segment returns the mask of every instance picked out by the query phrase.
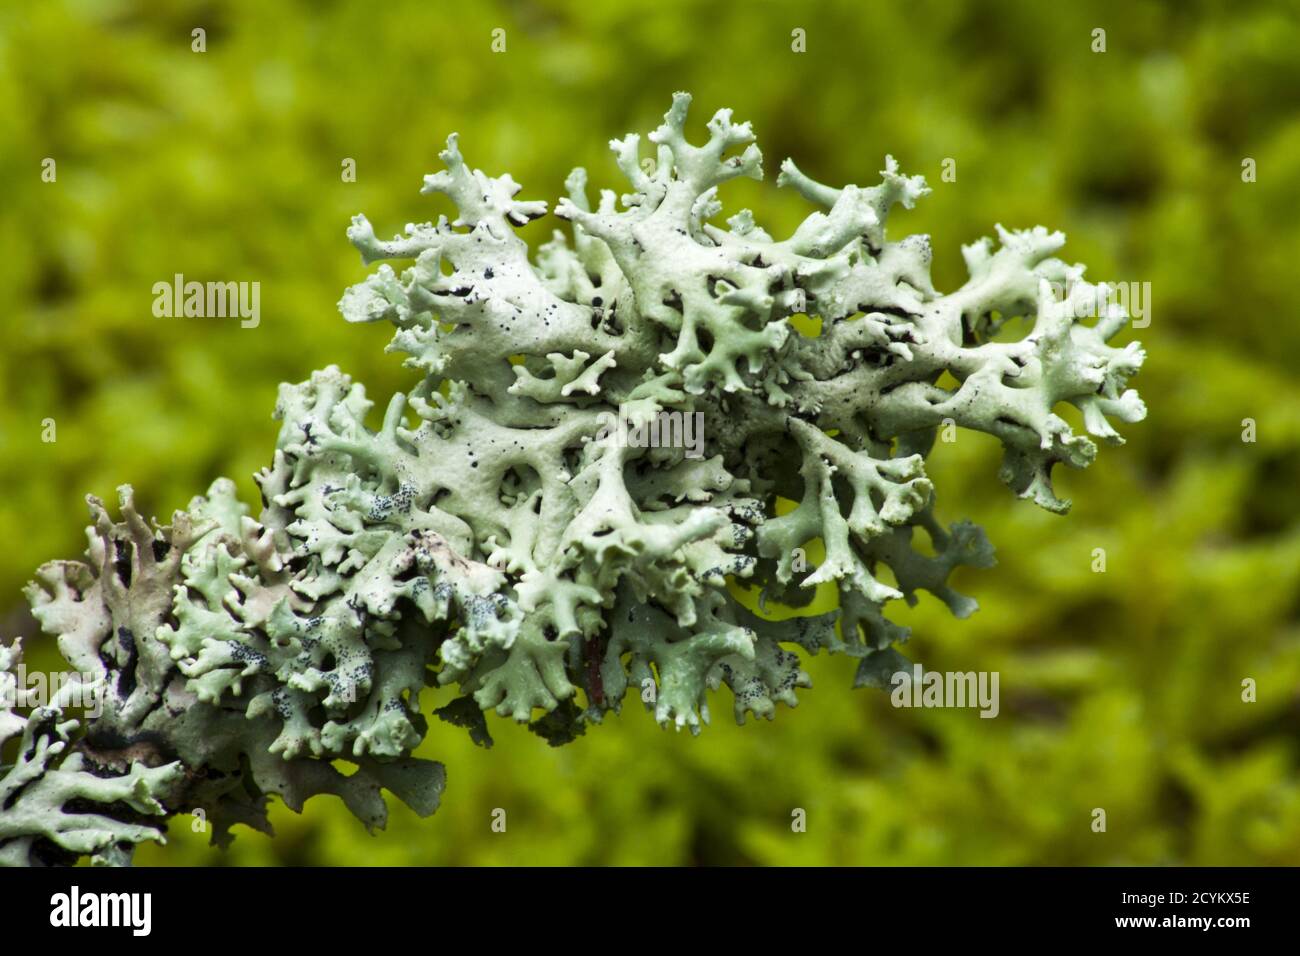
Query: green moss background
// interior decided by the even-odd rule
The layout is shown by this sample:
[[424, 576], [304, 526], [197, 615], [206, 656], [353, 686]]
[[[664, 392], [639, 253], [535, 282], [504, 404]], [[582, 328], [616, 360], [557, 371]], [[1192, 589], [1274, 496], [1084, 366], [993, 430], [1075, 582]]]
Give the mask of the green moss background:
[[[915, 630], [908, 652], [936, 669], [1000, 671], [1003, 713], [895, 710], [882, 693], [850, 690], [851, 660], [813, 660], [814, 689], [770, 724], [734, 727], [725, 701], [700, 739], [660, 730], [637, 708], [561, 750], [494, 718], [495, 748], [475, 749], [463, 731], [436, 722], [422, 751], [450, 769], [443, 810], [425, 822], [395, 805], [388, 831], [373, 838], [330, 797], [275, 816], [278, 839], [245, 832], [224, 855], [178, 819], [167, 846], [140, 851], [145, 864], [295, 863], [1300, 864], [1300, 385], [1300, 315], [1295, 304], [1300, 226], [1300, 15], [1294, 2], [890, 2], [810, 3], [533, 0], [504, 3], [41, 0], [0, 4], [0, 528], [0, 639], [33, 632], [19, 590], [38, 563], [82, 550], [85, 495], [131, 481], [143, 508], [165, 516], [223, 473], [256, 501], [251, 474], [270, 459], [276, 384], [335, 361], [381, 399], [409, 382], [380, 327], [345, 326], [334, 307], [343, 289], [366, 274], [343, 235], [350, 215], [363, 210], [385, 235], [445, 210], [417, 191], [450, 130], [473, 165], [514, 174], [528, 198], [555, 200], [572, 165], [587, 165], [595, 186], [621, 187], [605, 142], [656, 125], [676, 88], [695, 94], [694, 128], [722, 105], [755, 124], [770, 180], [723, 189], [729, 212], [748, 204], [775, 234], [790, 230], [810, 209], [770, 181], [785, 155], [821, 181], [872, 183], [887, 151], [935, 191], [890, 229], [934, 235], [936, 286], [951, 290], [964, 278], [959, 248], [1002, 224], [1066, 230], [1066, 259], [1088, 263], [1090, 278], [1152, 283], [1147, 366], [1136, 381], [1151, 414], [1088, 470], [1058, 476], [1075, 509], [1062, 519], [1013, 498], [998, 481], [994, 441], [965, 433], [930, 459], [943, 518], [974, 518], [998, 547], [1000, 567], [958, 577], [983, 610], [961, 623], [930, 598], [901, 615]], [[260, 281], [262, 325], [242, 330], [236, 320], [154, 319], [151, 286], [181, 272], [188, 278]], [[207, 30], [207, 53], [191, 52], [193, 28]], [[57, 160], [57, 183], [41, 182], [43, 158]], [[49, 663], [49, 645], [30, 637], [31, 657]], [[791, 832], [793, 809], [807, 810], [807, 833]], [[1258, 682], [1258, 702], [1240, 700], [1245, 677]], [[793, 29], [806, 30], [807, 53], [791, 52]], [[489, 828], [494, 808], [507, 810], [506, 833]], [[343, 158], [356, 159], [357, 182], [340, 179]], [[1107, 833], [1090, 829], [1096, 807], [1107, 810]], [[944, 159], [956, 159], [956, 182], [939, 180]], [[1246, 157], [1257, 162], [1258, 182], [1241, 181]], [[1106, 53], [1093, 53], [1093, 29], [1106, 29]], [[56, 420], [57, 441], [41, 442], [44, 419]], [[1106, 549], [1106, 573], [1092, 571], [1094, 548]], [[1244, 418], [1256, 421], [1257, 442], [1242, 442]], [[505, 29], [506, 52], [491, 52], [496, 27]], [[528, 226], [535, 242], [556, 222]], [[428, 692], [426, 710], [450, 695]]]

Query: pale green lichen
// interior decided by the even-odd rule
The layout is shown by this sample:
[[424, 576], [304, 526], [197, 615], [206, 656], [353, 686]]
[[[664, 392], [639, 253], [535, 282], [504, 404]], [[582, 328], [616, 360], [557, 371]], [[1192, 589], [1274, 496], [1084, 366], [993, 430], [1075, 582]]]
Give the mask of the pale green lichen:
[[[794, 689], [810, 685], [789, 645], [859, 657], [858, 685], [881, 685], [906, 662], [892, 647], [909, 635], [883, 613], [886, 602], [928, 590], [965, 618], [976, 605], [946, 583], [955, 566], [991, 566], [992, 548], [974, 524], [940, 524], [923, 461], [945, 423], [992, 433], [1005, 447], [1002, 480], [1049, 511], [1067, 510], [1050, 485], [1052, 465], [1087, 466], [1097, 449], [1054, 413], [1060, 402], [1076, 405], [1093, 436], [1121, 442], [1107, 418], [1137, 422], [1146, 410], [1126, 383], [1144, 358], [1137, 345], [1107, 346], [1128, 317], [1075, 267], [1053, 257], [1064, 237], [1042, 229], [1007, 231], [963, 249], [971, 280], [947, 296], [931, 286], [929, 237], [886, 238], [888, 215], [929, 192], [888, 158], [879, 186], [831, 189], [786, 162], [777, 180], [823, 208], [778, 242], [745, 210], [716, 227], [718, 185], [738, 176], [761, 178], [761, 157], [749, 127], [718, 111], [702, 147], [686, 140], [687, 95], [677, 94], [645, 162], [637, 135], [610, 143], [632, 192], [588, 201], [585, 171], [575, 169], [555, 213], [573, 226], [540, 248], [534, 263], [514, 228], [546, 214], [545, 203], [518, 201], [519, 185], [466, 167], [453, 135], [423, 190], [449, 196], [459, 213], [382, 242], [361, 215], [347, 233], [366, 261], [411, 260], [400, 274], [384, 263], [339, 304], [348, 321], [388, 320], [419, 382], [390, 401], [379, 431], [367, 429], [365, 390], [333, 366], [281, 391], [275, 414], [282, 423], [273, 463], [258, 476], [265, 507], [255, 520], [223, 479], [164, 527], [145, 524], [124, 488], [117, 524], [93, 498], [88, 562], [52, 562], [28, 590], [36, 615], [74, 669], [94, 674], [106, 687], [104, 711], [81, 735], [78, 752], [117, 766], [120, 775], [78, 795], [112, 807], [93, 839], [59, 838], [64, 789], [51, 774], [80, 770], [73, 753], [59, 769], [20, 769], [16, 806], [40, 809], [54, 824], [0, 809], [0, 855], [24, 863], [42, 839], [75, 853], [128, 846], [157, 832], [124, 820], [122, 801], [141, 813], [204, 811], [221, 844], [235, 822], [266, 829], [265, 800], [274, 793], [295, 809], [314, 793], [336, 793], [369, 826], [384, 825], [383, 787], [425, 814], [438, 806], [443, 767], [409, 756], [428, 730], [418, 699], [426, 684], [455, 685], [462, 695], [436, 713], [490, 746], [483, 710], [528, 722], [551, 743], [568, 742], [634, 693], [662, 724], [698, 730], [709, 719], [708, 693], [727, 684], [738, 721], [796, 704]], [[838, 588], [839, 612], [775, 623], [748, 611], [727, 588], [733, 580], [759, 586], [764, 597], [802, 608], [818, 583]], [[671, 420], [698, 421], [698, 449], [680, 440], [647, 448], [625, 440], [625, 431]], [[827, 555], [818, 567], [800, 571], [799, 550], [820, 539]], [[1023, 339], [993, 341], [1007, 319], [1031, 321]], [[797, 333], [789, 318], [802, 312], [822, 320], [819, 336]], [[51, 754], [73, 730], [32, 718], [51, 744]]]
[[[16, 670], [22, 651], [17, 643], [8, 648], [0, 644], [0, 674], [5, 692], [0, 699], [0, 748], [12, 739], [17, 741], [14, 764], [0, 767], [0, 866], [23, 866], [90, 856], [93, 863], [113, 864], [122, 860], [122, 848], [147, 840], [163, 840], [160, 828], [143, 821], [167, 813], [160, 799], [171, 792], [183, 773], [178, 761], [152, 768], [137, 762], [126, 767], [70, 747], [83, 721], [63, 717], [71, 684], [50, 703], [32, 708], [25, 716], [16, 712], [18, 685]], [[93, 694], [94, 686], [82, 690]]]

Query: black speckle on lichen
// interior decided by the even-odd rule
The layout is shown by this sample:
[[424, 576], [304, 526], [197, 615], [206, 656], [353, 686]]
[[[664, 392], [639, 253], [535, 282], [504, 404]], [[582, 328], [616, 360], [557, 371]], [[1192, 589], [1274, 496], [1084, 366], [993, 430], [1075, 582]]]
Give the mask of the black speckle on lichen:
[[132, 579], [131, 544], [119, 540], [114, 542], [114, 571], [125, 587], [130, 587]]
[[269, 662], [264, 654], [252, 647], [237, 641], [229, 642], [231, 656], [240, 663], [256, 665], [260, 671], [269, 669]]
[[117, 678], [117, 695], [124, 700], [133, 693], [137, 685], [136, 669], [138, 657], [138, 651], [133, 632], [128, 627], [118, 627], [117, 636], [119, 648], [126, 652], [126, 660], [122, 665]]

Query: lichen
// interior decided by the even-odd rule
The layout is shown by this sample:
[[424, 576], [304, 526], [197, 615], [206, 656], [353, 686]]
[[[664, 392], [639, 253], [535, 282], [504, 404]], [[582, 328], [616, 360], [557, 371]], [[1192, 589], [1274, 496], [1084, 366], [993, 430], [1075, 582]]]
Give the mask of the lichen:
[[[32, 847], [48, 840], [73, 853], [116, 853], [159, 831], [123, 821], [122, 801], [144, 814], [204, 813], [221, 845], [236, 822], [267, 830], [266, 799], [274, 793], [296, 810], [312, 794], [335, 793], [370, 828], [385, 823], [384, 788], [426, 815], [439, 805], [443, 767], [410, 755], [429, 730], [419, 704], [425, 686], [456, 686], [457, 697], [435, 713], [490, 746], [485, 710], [526, 723], [552, 744], [568, 743], [633, 695], [664, 725], [697, 732], [709, 719], [709, 694], [727, 685], [736, 718], [769, 717], [810, 683], [793, 648], [858, 658], [857, 685], [880, 686], [906, 662], [895, 648], [909, 633], [885, 615], [888, 602], [927, 590], [963, 618], [977, 606], [947, 583], [956, 566], [990, 567], [993, 548], [973, 523], [942, 524], [924, 462], [940, 428], [963, 427], [991, 434], [1004, 445], [1003, 482], [1050, 512], [1069, 508], [1052, 490], [1052, 466], [1086, 467], [1097, 447], [1055, 413], [1063, 402], [1077, 407], [1089, 433], [1113, 445], [1122, 441], [1108, 420], [1140, 421], [1146, 410], [1127, 382], [1144, 358], [1138, 345], [1107, 346], [1128, 318], [1078, 267], [1054, 257], [1065, 237], [1036, 227], [964, 247], [970, 281], [946, 296], [931, 285], [929, 237], [886, 238], [892, 208], [913, 206], [929, 189], [887, 157], [878, 186], [824, 187], [786, 160], [776, 181], [819, 207], [787, 239], [775, 240], [744, 210], [717, 227], [719, 186], [736, 176], [763, 177], [751, 128], [719, 110], [701, 146], [686, 138], [688, 95], [677, 94], [645, 157], [636, 134], [610, 144], [631, 191], [588, 199], [586, 171], [574, 170], [554, 214], [571, 225], [531, 256], [515, 228], [547, 214], [545, 202], [521, 201], [514, 179], [469, 169], [453, 135], [422, 192], [445, 194], [458, 211], [383, 242], [363, 215], [347, 231], [366, 264], [389, 259], [339, 302], [347, 321], [393, 323], [392, 345], [419, 379], [389, 402], [379, 430], [368, 429], [366, 391], [333, 365], [279, 391], [275, 458], [257, 477], [265, 506], [255, 520], [223, 479], [164, 526], [143, 521], [124, 487], [117, 523], [93, 497], [87, 561], [45, 564], [28, 592], [35, 614], [72, 667], [103, 682], [104, 712], [85, 727], [33, 715], [24, 732], [53, 756], [80, 730], [80, 742], [58, 769], [23, 758], [15, 806], [40, 808], [47, 818], [0, 808], [0, 860], [33, 863]], [[131, 747], [132, 763], [78, 796], [107, 806], [93, 840], [65, 836], [58, 774]], [[732, 590], [738, 584], [795, 609], [822, 583], [838, 590], [839, 611], [772, 622], [748, 609]], [[804, 335], [790, 320], [802, 314], [821, 321], [820, 335]], [[1000, 333], [1017, 316], [1030, 327], [1017, 341]], [[807, 549], [820, 540], [826, 559], [806, 567]]]
[[160, 798], [171, 791], [183, 772], [178, 762], [153, 767], [134, 761], [126, 769], [78, 748], [73, 742], [83, 724], [76, 717], [65, 718], [66, 694], [23, 715], [17, 712], [17, 666], [22, 655], [18, 642], [8, 648], [0, 644], [0, 674], [7, 692], [0, 699], [0, 748], [11, 740], [18, 741], [13, 765], [0, 766], [0, 866], [22, 866], [74, 861], [88, 855], [94, 864], [120, 863], [122, 849], [146, 840], [163, 840], [162, 831], [149, 820], [166, 812]]

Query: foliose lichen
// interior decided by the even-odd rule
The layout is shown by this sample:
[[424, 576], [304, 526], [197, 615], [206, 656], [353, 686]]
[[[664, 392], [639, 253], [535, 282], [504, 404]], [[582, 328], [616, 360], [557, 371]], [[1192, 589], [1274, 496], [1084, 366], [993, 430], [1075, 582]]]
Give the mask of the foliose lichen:
[[[442, 765], [410, 756], [428, 730], [419, 695], [428, 685], [455, 686], [460, 694], [436, 714], [490, 746], [485, 710], [526, 722], [553, 745], [570, 741], [633, 695], [663, 724], [698, 732], [709, 719], [709, 692], [728, 686], [736, 719], [768, 717], [810, 683], [793, 648], [858, 658], [857, 685], [883, 686], [906, 663], [895, 648], [909, 633], [884, 614], [888, 602], [929, 590], [961, 618], [977, 606], [947, 583], [956, 566], [990, 567], [993, 549], [975, 524], [940, 522], [924, 463], [941, 427], [965, 427], [994, 435], [1005, 447], [1001, 479], [1016, 493], [1055, 513], [1069, 508], [1052, 490], [1053, 465], [1088, 466], [1097, 448], [1054, 412], [1063, 402], [1077, 407], [1091, 436], [1120, 444], [1110, 419], [1136, 423], [1146, 410], [1127, 382], [1144, 360], [1139, 345], [1107, 346], [1128, 316], [1076, 266], [1054, 257], [1065, 237], [1038, 227], [963, 247], [970, 281], [946, 295], [931, 286], [929, 237], [886, 238], [892, 207], [909, 208], [930, 190], [887, 157], [879, 185], [829, 188], [785, 161], [777, 180], [818, 207], [787, 239], [775, 240], [744, 210], [718, 225], [720, 184], [763, 174], [750, 126], [719, 110], [701, 146], [686, 139], [688, 95], [678, 93], [645, 154], [637, 134], [610, 144], [631, 191], [588, 198], [586, 171], [574, 170], [554, 214], [572, 226], [530, 255], [515, 228], [547, 214], [545, 202], [519, 200], [520, 185], [467, 167], [453, 135], [422, 192], [447, 195], [458, 211], [383, 242], [363, 215], [347, 231], [366, 264], [393, 259], [344, 294], [339, 308], [349, 322], [389, 321], [417, 383], [390, 401], [378, 431], [366, 427], [366, 391], [333, 365], [281, 390], [274, 416], [282, 423], [272, 463], [257, 476], [264, 507], [255, 519], [222, 479], [165, 525], [147, 523], [121, 488], [118, 521], [93, 497], [86, 560], [47, 563], [27, 590], [35, 615], [71, 666], [103, 687], [102, 713], [91, 721], [61, 720], [58, 706], [0, 713], [0, 740], [22, 733], [18, 764], [0, 769], [0, 863], [39, 863], [82, 854], [124, 863], [134, 843], [159, 837], [163, 817], [202, 810], [221, 846], [236, 822], [266, 830], [270, 794], [296, 809], [313, 794], [334, 793], [370, 828], [385, 824], [385, 788], [424, 815], [436, 810], [445, 779]], [[772, 622], [747, 609], [731, 590], [738, 582], [787, 607], [806, 607], [818, 583], [838, 589], [839, 611]], [[1030, 331], [1013, 342], [998, 334], [1016, 316]], [[820, 540], [826, 553], [816, 568], [803, 566], [807, 547]], [[796, 314], [821, 320], [816, 336], [795, 329]]]

